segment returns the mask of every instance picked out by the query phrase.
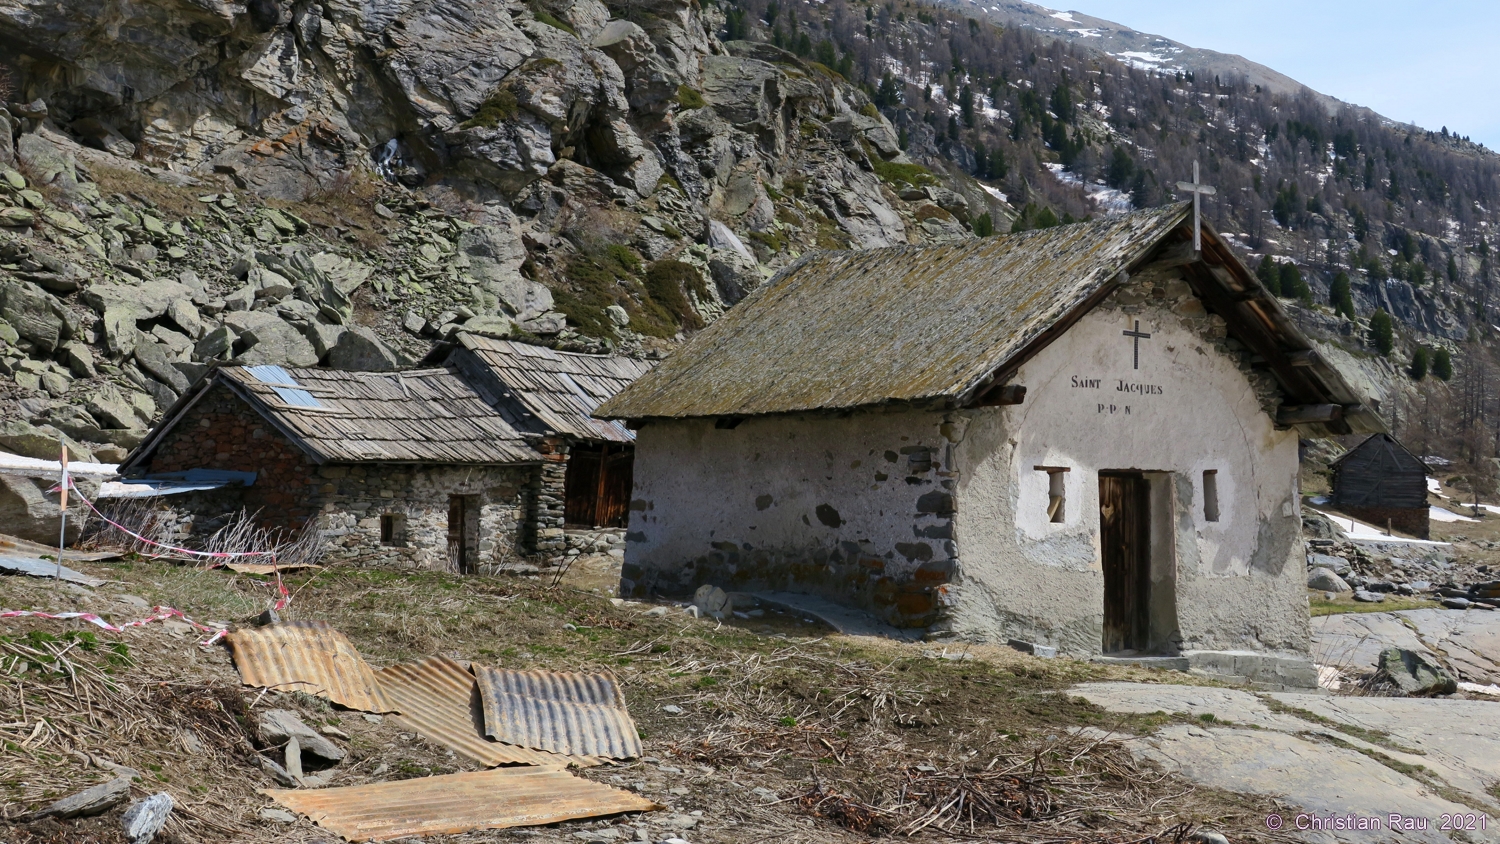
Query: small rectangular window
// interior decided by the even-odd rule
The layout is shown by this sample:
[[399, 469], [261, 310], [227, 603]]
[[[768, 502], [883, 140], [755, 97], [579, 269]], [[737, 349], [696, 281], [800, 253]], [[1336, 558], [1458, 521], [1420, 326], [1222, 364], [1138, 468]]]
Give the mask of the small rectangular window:
[[1217, 486], [1217, 470], [1204, 470], [1203, 475], [1203, 494], [1204, 516], [1205, 520], [1211, 522], [1218, 522], [1220, 516]]
[[380, 517], [380, 544], [384, 546], [400, 546], [404, 539], [403, 534], [404, 520], [402, 516], [394, 514], [385, 514]]
[[1047, 515], [1050, 523], [1065, 523], [1066, 514], [1065, 483], [1066, 474], [1070, 470], [1066, 467], [1058, 467], [1036, 466], [1035, 470], [1048, 473], [1048, 500]]

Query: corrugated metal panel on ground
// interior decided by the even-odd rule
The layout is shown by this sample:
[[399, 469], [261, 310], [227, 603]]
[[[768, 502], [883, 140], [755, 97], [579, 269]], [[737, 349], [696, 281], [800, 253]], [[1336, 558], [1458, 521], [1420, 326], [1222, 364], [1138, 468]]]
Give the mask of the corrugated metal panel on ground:
[[601, 762], [595, 757], [568, 757], [491, 740], [485, 735], [483, 706], [475, 678], [471, 672], [455, 661], [443, 656], [435, 656], [418, 662], [395, 665], [376, 671], [377, 681], [399, 713], [397, 719], [429, 740], [447, 747], [482, 765], [491, 766], [522, 764], [559, 766], [571, 763], [590, 766]]
[[589, 673], [506, 670], [476, 664], [475, 673], [481, 692], [487, 733], [499, 741], [569, 755], [583, 755], [625, 759], [642, 755], [638, 732], [628, 712], [616, 679], [608, 673]]
[[659, 805], [637, 795], [574, 776], [556, 767], [516, 767], [429, 777], [343, 788], [292, 790], [267, 789], [261, 792], [289, 809], [308, 816], [314, 823], [351, 841], [382, 841], [410, 836], [454, 834], [477, 830], [546, 825], [568, 820], [659, 809]]
[[395, 708], [386, 697], [373, 672], [346, 637], [323, 621], [294, 621], [266, 627], [240, 629], [228, 635], [228, 643], [245, 685], [270, 687], [280, 691], [302, 691], [324, 697], [347, 708], [377, 713], [393, 712]]

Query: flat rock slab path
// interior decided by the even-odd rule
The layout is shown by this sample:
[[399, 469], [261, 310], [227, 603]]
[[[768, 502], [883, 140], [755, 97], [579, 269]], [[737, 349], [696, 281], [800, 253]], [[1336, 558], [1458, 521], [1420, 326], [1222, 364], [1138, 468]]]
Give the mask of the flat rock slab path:
[[1434, 655], [1462, 680], [1483, 684], [1500, 683], [1500, 612], [1473, 610], [1421, 609], [1392, 612], [1334, 614], [1312, 618], [1312, 651], [1315, 661], [1322, 665], [1366, 671], [1374, 669], [1381, 649], [1395, 647]]
[[[1336, 696], [1293, 693], [1257, 693], [1235, 689], [1128, 683], [1098, 683], [1076, 686], [1072, 692], [1110, 711], [1125, 713], [1183, 713], [1199, 723], [1167, 725], [1150, 736], [1125, 742], [1136, 753], [1205, 786], [1274, 797], [1286, 807], [1278, 814], [1283, 831], [1300, 840], [1316, 842], [1500, 842], [1500, 801], [1492, 791], [1500, 777], [1500, 704], [1489, 701]], [[1317, 821], [1333, 817], [1377, 826], [1364, 829], [1313, 829]], [[1459, 815], [1462, 831], [1441, 829]], [[1391, 816], [1400, 816], [1407, 829], [1392, 830]]]

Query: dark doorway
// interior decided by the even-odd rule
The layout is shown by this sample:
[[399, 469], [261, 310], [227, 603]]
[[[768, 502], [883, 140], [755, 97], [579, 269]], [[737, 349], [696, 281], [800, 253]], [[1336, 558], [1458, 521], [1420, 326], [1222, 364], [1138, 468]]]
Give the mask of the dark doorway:
[[472, 573], [473, 567], [470, 551], [469, 534], [469, 510], [467, 496], [459, 495], [450, 495], [447, 531], [448, 554], [451, 570], [463, 574]]
[[1144, 650], [1148, 647], [1150, 595], [1150, 488], [1147, 479], [1140, 472], [1101, 472], [1099, 478], [1100, 500], [1100, 534], [1104, 588], [1103, 653]]
[[577, 443], [570, 449], [565, 484], [565, 520], [567, 524], [586, 527], [625, 527], [628, 516], [628, 503], [632, 487], [633, 447], [608, 442], [600, 444]]

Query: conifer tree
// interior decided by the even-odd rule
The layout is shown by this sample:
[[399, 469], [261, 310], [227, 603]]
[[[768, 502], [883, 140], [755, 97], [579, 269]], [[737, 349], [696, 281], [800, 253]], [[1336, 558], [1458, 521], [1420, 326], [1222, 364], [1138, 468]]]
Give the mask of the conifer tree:
[[987, 211], [976, 218], [972, 227], [975, 234], [980, 237], [988, 237], [994, 233], [994, 229], [993, 220], [990, 212]]
[[1282, 297], [1297, 298], [1307, 305], [1311, 304], [1311, 290], [1295, 264], [1291, 262], [1282, 263], [1279, 270], [1279, 284]]
[[1453, 373], [1452, 361], [1450, 353], [1447, 349], [1438, 348], [1432, 357], [1431, 374], [1441, 381], [1447, 382], [1452, 379]]
[[1377, 310], [1370, 320], [1370, 333], [1371, 339], [1377, 351], [1381, 356], [1388, 357], [1394, 349], [1394, 333], [1392, 317], [1382, 308]]
[[1256, 267], [1256, 275], [1266, 289], [1273, 295], [1281, 295], [1280, 277], [1275, 264], [1271, 256], [1267, 253]]
[[1413, 352], [1412, 359], [1408, 371], [1410, 378], [1414, 381], [1422, 381], [1426, 376], [1428, 372], [1428, 366], [1429, 354], [1427, 348], [1419, 345]]
[[1351, 282], [1347, 273], [1341, 271], [1336, 276], [1330, 286], [1330, 304], [1336, 314], [1341, 315], [1352, 320], [1355, 316], [1351, 290]]

